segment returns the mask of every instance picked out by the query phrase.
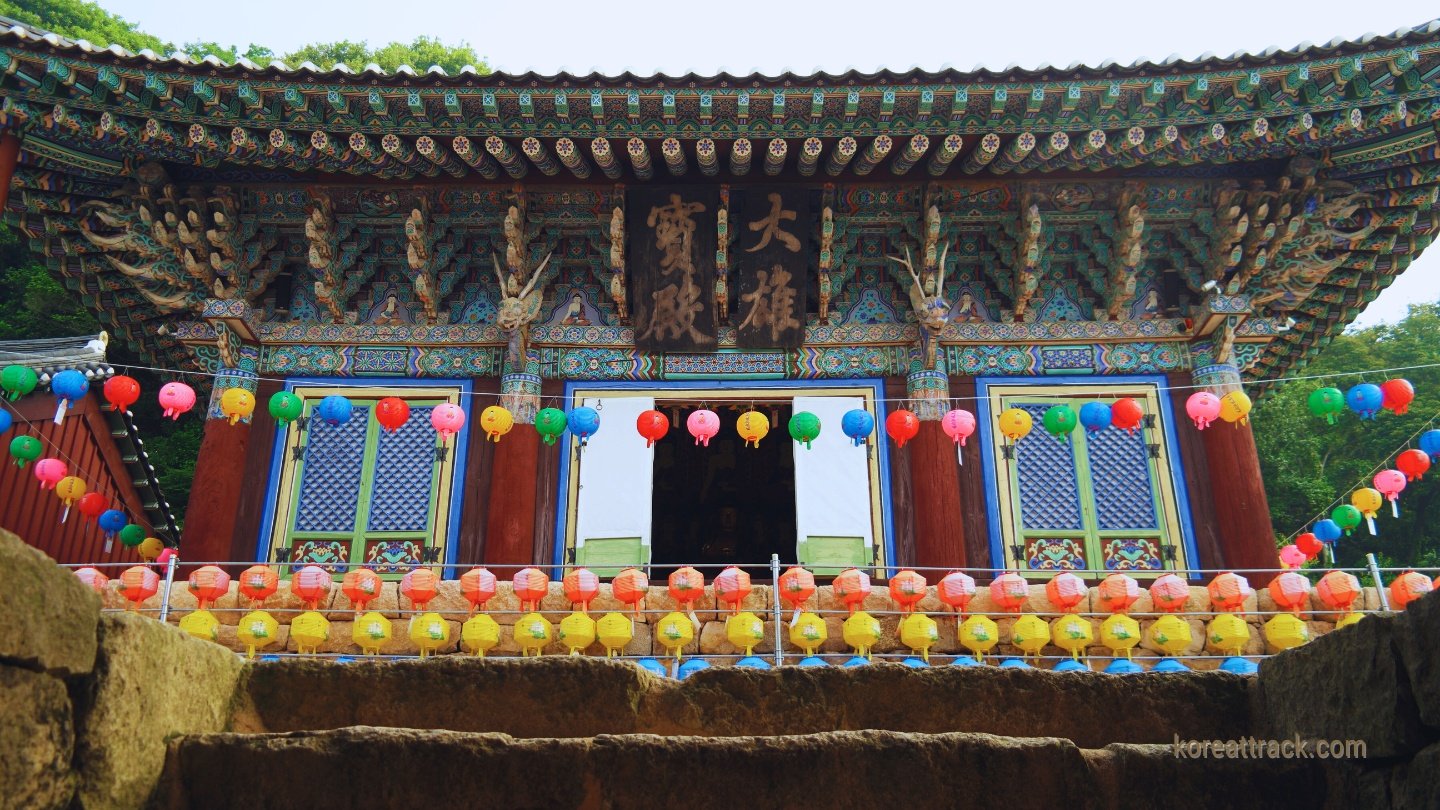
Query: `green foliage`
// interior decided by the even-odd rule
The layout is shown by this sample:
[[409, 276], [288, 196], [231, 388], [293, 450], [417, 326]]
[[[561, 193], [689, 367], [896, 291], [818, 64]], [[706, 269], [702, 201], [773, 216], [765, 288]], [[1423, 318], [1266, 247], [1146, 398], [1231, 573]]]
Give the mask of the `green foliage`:
[[158, 38], [136, 30], [136, 25], [105, 10], [95, 3], [84, 0], [0, 0], [0, 15], [73, 39], [82, 39], [101, 47], [118, 44], [132, 51], [150, 49], [160, 53], [169, 53], [170, 47]]
[[[1317, 517], [1327, 517], [1337, 498], [1346, 504], [1355, 488], [1372, 486], [1373, 469], [1391, 466], [1394, 453], [1415, 445], [1405, 441], [1440, 417], [1440, 367], [1383, 374], [1368, 374], [1286, 382], [1255, 409], [1252, 419], [1274, 527], [1279, 540], [1308, 527]], [[1388, 565], [1438, 565], [1440, 556], [1440, 468], [1409, 484], [1400, 498], [1401, 517], [1391, 518], [1388, 503], [1377, 518], [1378, 536], [1371, 537], [1364, 525], [1337, 544], [1337, 560], [1344, 566], [1363, 564], [1365, 552], [1374, 552]], [[1440, 304], [1412, 305], [1407, 317], [1399, 322], [1340, 335], [1301, 374], [1308, 376], [1367, 369], [1396, 368], [1440, 363]], [[1383, 412], [1374, 420], [1361, 420], [1348, 409], [1334, 426], [1308, 412], [1307, 397], [1319, 387], [1333, 386], [1344, 390], [1361, 382], [1381, 383], [1390, 376], [1408, 378], [1418, 393], [1406, 416]]]
[[0, 340], [28, 339], [37, 337], [68, 336], [99, 333], [101, 327], [93, 315], [79, 302], [78, 297], [63, 287], [48, 271], [42, 261], [29, 251], [21, 235], [8, 226], [0, 225], [0, 301], [9, 302], [0, 308]]
[[272, 50], [266, 47], [252, 43], [242, 52], [236, 45], [223, 46], [213, 41], [188, 42], [180, 49], [194, 60], [201, 60], [212, 55], [227, 63], [233, 63], [242, 57], [251, 61], [263, 68], [276, 58]]
[[338, 63], [343, 63], [357, 71], [373, 61], [387, 72], [393, 72], [403, 64], [422, 72], [433, 66], [441, 66], [449, 75], [455, 75], [466, 65], [474, 66], [480, 73], [489, 73], [489, 68], [472, 47], [463, 42], [452, 47], [433, 38], [421, 36], [409, 44], [393, 42], [372, 50], [366, 42], [342, 41], [310, 44], [285, 55], [283, 60], [291, 69], [306, 61], [328, 70]]

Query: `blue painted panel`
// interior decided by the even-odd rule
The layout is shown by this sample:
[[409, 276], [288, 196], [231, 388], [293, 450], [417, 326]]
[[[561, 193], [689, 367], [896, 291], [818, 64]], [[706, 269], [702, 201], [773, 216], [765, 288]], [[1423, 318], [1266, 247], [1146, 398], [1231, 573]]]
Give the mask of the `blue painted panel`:
[[352, 420], [342, 425], [332, 426], [319, 420], [312, 420], [307, 430], [303, 472], [295, 515], [295, 532], [353, 532], [360, 490], [364, 451], [370, 408], [357, 406], [352, 409]]
[[432, 407], [413, 407], [407, 422], [393, 433], [382, 430], [378, 436], [375, 473], [371, 493], [371, 506], [367, 528], [370, 532], [416, 532], [428, 530], [435, 457], [436, 435], [429, 422]]
[[1086, 437], [1098, 527], [1102, 531], [1121, 529], [1157, 529], [1158, 525], [1147, 447], [1142, 431], [1131, 432], [1111, 427]]
[[1074, 446], [1068, 441], [1051, 436], [1040, 427], [1044, 413], [1053, 405], [1045, 403], [1012, 403], [1030, 414], [1037, 428], [1015, 444], [1015, 459], [1023, 529], [1082, 530], [1083, 521], [1075, 469]]

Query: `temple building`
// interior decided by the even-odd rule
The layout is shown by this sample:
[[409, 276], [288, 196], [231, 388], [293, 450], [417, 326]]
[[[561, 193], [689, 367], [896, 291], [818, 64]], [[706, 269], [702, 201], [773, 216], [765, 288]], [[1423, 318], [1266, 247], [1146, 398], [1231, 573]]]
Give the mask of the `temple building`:
[[[1275, 569], [1275, 545], [1251, 425], [1221, 421], [1202, 431], [1185, 415], [1194, 391], [1263, 393], [1274, 380], [1299, 371], [1435, 238], [1440, 177], [1440, 22], [1383, 36], [1227, 57], [1061, 68], [780, 75], [547, 75], [225, 63], [99, 48], [8, 22], [0, 30], [0, 183], [4, 215], [112, 334], [172, 377], [211, 391], [205, 433], [179, 550], [183, 560], [372, 565], [390, 576], [413, 565], [766, 563], [773, 554], [817, 569], [905, 565], [1037, 570]], [[1050, 435], [1041, 423], [1048, 408], [1124, 399], [1139, 405], [1138, 424]], [[532, 426], [540, 409], [595, 408], [601, 424], [587, 439], [567, 430], [552, 444]], [[278, 390], [303, 397], [308, 418], [280, 425], [264, 408]], [[252, 390], [260, 408], [235, 425], [220, 410], [223, 390]], [[391, 432], [374, 418], [375, 402], [394, 395], [409, 403], [410, 420]], [[429, 417], [444, 402], [465, 410], [465, 429], [442, 440]], [[955, 409], [973, 412], [978, 427], [961, 448], [941, 427]], [[902, 408], [919, 418], [918, 433], [902, 444], [886, 436], [886, 419]], [[719, 434], [697, 445], [686, 426], [701, 409], [719, 415]], [[313, 411], [330, 394], [348, 397], [353, 415], [332, 425]], [[822, 429], [808, 447], [787, 432], [795, 413], [815, 414]], [[1006, 439], [998, 416], [1015, 408], [1033, 417], [1029, 436]], [[857, 444], [841, 428], [853, 410], [871, 414], [876, 430]], [[654, 409], [669, 432], [652, 446], [637, 430], [637, 418]], [[484, 410], [499, 404], [517, 424], [492, 442]], [[752, 410], [770, 431], [757, 445], [736, 430]]]

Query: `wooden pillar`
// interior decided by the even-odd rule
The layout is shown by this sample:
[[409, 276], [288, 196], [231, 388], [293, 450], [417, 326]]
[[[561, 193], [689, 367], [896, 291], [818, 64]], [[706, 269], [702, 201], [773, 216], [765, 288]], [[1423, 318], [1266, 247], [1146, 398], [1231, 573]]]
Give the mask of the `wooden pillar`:
[[[908, 566], [917, 564], [915, 553], [915, 496], [911, 473], [910, 456], [912, 452], [913, 441], [898, 449], [890, 439], [884, 426], [887, 415], [898, 406], [887, 403], [877, 411], [877, 424], [872, 440], [878, 443], [888, 443], [894, 546], [894, 558], [886, 561], [893, 566]], [[885, 398], [898, 397], [908, 389], [904, 377], [892, 377], [885, 380]], [[882, 542], [882, 538], [876, 538], [876, 542]]]
[[914, 517], [914, 564], [921, 566], [950, 567], [964, 567], [968, 565], [965, 532], [961, 508], [958, 464], [954, 442], [946, 435], [939, 422], [927, 421], [921, 423], [919, 433], [908, 444]]
[[[984, 466], [988, 449], [982, 449], [978, 432], [967, 441], [964, 451], [964, 465], [957, 465], [957, 475], [960, 493], [960, 518], [963, 525], [964, 565], [976, 568], [989, 568], [1003, 563], [993, 560], [989, 540], [988, 504], [984, 481]], [[978, 413], [977, 386], [973, 377], [951, 377], [951, 393], [964, 408]], [[977, 581], [984, 578], [975, 574]]]
[[[465, 463], [466, 476], [462, 499], [456, 561], [458, 565], [479, 565], [485, 561], [485, 539], [489, 512], [491, 477], [496, 444], [487, 440], [479, 427], [481, 414], [486, 406], [494, 403], [492, 398], [471, 395], [461, 404], [468, 408], [467, 429], [472, 431]], [[478, 378], [474, 380], [475, 390], [490, 391], [498, 389], [498, 378]]]
[[1191, 430], [1184, 416], [1186, 400], [1193, 391], [1190, 375], [1182, 373], [1167, 375], [1172, 411], [1180, 421], [1176, 431], [1179, 447], [1179, 456], [1189, 497], [1189, 504], [1198, 558], [1190, 561], [1190, 568], [1222, 569], [1226, 565], [1216, 521], [1212, 517], [1216, 513], [1204, 436], [1211, 431]]
[[[267, 416], [260, 416], [253, 420], [249, 428], [243, 478], [247, 483], [240, 494], [234, 520], [229, 554], [222, 559], [240, 562], [254, 559], [268, 488], [264, 485], [269, 479], [277, 422]], [[266, 407], [271, 396], [284, 387], [279, 380], [260, 379], [256, 390], [257, 413]]]
[[0, 211], [2, 211], [7, 203], [13, 177], [17, 165], [21, 142], [19, 137], [13, 133], [4, 133], [0, 138]]
[[[1214, 520], [1224, 567], [1232, 569], [1277, 569], [1279, 565], [1272, 524], [1251, 426], [1219, 422], [1203, 431], [1205, 452], [1214, 504], [1214, 516], [1198, 515], [1197, 520]], [[1196, 371], [1194, 376], [1195, 384], [1210, 387], [1218, 395], [1239, 387], [1239, 371], [1229, 365], [1217, 365]], [[1269, 576], [1246, 573], [1253, 586], [1268, 584]]]
[[505, 436], [494, 446], [484, 552], [484, 559], [487, 564], [511, 564], [528, 565], [533, 563], [538, 460], [541, 442], [539, 434], [529, 426], [522, 426]]
[[[535, 478], [534, 531], [532, 558], [536, 563], [547, 564], [553, 559], [555, 526], [560, 503], [558, 495], [559, 464], [561, 455], [568, 447], [569, 434], [564, 434], [552, 445], [547, 445], [542, 442], [537, 446], [537, 473]], [[542, 382], [542, 404], [558, 403], [563, 398], [564, 380], [555, 379]]]
[[236, 520], [243, 493], [247, 486], [263, 488], [261, 481], [247, 481], [245, 476], [247, 451], [251, 425], [242, 421], [232, 426], [226, 418], [208, 418], [205, 423], [203, 436], [196, 463], [189, 504], [178, 550], [182, 561], [186, 564], [217, 561], [233, 561]]

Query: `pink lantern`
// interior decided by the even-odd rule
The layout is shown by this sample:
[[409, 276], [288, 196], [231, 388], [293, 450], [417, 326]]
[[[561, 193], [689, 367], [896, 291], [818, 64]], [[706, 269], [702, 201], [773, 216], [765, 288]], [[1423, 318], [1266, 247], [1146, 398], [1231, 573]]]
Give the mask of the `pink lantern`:
[[1019, 613], [1029, 596], [1029, 586], [1027, 581], [1017, 573], [1007, 572], [992, 580], [990, 584], [991, 597], [994, 602], [1008, 612]]
[[1281, 609], [1290, 611], [1298, 615], [1307, 601], [1310, 588], [1309, 580], [1302, 575], [1291, 571], [1287, 571], [1272, 579], [1268, 586], [1269, 593], [1277, 606]]
[[68, 475], [68, 466], [58, 459], [46, 458], [38, 461], [34, 468], [34, 475], [40, 482], [41, 489], [54, 489], [56, 484]]
[[948, 574], [939, 581], [936, 586], [937, 596], [943, 603], [952, 608], [957, 612], [963, 614], [976, 592], [976, 587], [974, 579], [965, 573], [957, 571]]
[[1407, 482], [1405, 474], [1397, 470], [1388, 469], [1376, 474], [1373, 480], [1375, 489], [1381, 492], [1391, 503], [1393, 516], [1398, 517], [1398, 499], [1400, 492], [1404, 490]]
[[1191, 395], [1187, 401], [1186, 407], [1187, 413], [1194, 421], [1197, 429], [1204, 430], [1220, 416], [1221, 408], [1221, 400], [1212, 393], [1201, 391]]
[[137, 565], [125, 570], [121, 575], [118, 590], [125, 599], [131, 603], [130, 609], [138, 610], [141, 603], [157, 593], [159, 585], [159, 577], [156, 572], [143, 565]]
[[701, 409], [691, 413], [687, 419], [687, 429], [695, 439], [695, 444], [707, 446], [710, 439], [717, 435], [721, 426], [720, 419], [716, 413], [707, 409]]
[[1190, 595], [1189, 587], [1184, 580], [1174, 574], [1165, 574], [1155, 580], [1150, 587], [1150, 591], [1154, 605], [1162, 611], [1167, 612], [1175, 612], [1183, 608]]
[[180, 416], [193, 408], [196, 402], [196, 395], [194, 390], [186, 384], [177, 382], [170, 382], [161, 387], [158, 396], [159, 402], [163, 409], [163, 415], [178, 421]]
[[944, 431], [956, 445], [958, 462], [963, 465], [963, 448], [966, 444], [968, 438], [976, 431], [976, 419], [973, 413], [962, 409], [953, 409], [946, 413], [942, 420], [942, 427]]
[[1214, 577], [1207, 587], [1212, 605], [1217, 610], [1227, 612], [1237, 612], [1243, 609], [1244, 603], [1254, 593], [1253, 589], [1245, 578], [1232, 572], [1225, 572]]
[[1075, 612], [1088, 593], [1087, 588], [1083, 580], [1071, 572], [1062, 572], [1055, 575], [1046, 585], [1046, 595], [1051, 604], [1060, 612]]
[[463, 428], [466, 419], [464, 410], [455, 404], [443, 403], [434, 407], [431, 412], [430, 418], [432, 426], [440, 436], [443, 444], [452, 436], [459, 432]]
[[730, 605], [733, 613], [738, 613], [742, 602], [752, 592], [751, 578], [749, 574], [733, 565], [721, 571], [714, 579], [714, 589], [717, 601]]
[[101, 593], [109, 582], [109, 578], [98, 570], [92, 567], [85, 567], [75, 570], [76, 576], [86, 585], [97, 593]]
[[333, 582], [331, 574], [323, 568], [313, 565], [307, 565], [292, 574], [290, 589], [294, 596], [304, 602], [308, 610], [317, 610], [320, 599], [328, 595]]
[[1280, 549], [1278, 553], [1279, 559], [1284, 568], [1293, 569], [1301, 568], [1308, 559], [1304, 552], [1299, 549], [1297, 545], [1293, 544], [1288, 544]]
[[154, 563], [158, 568], [163, 569], [167, 568], [172, 558], [176, 560], [177, 566], [179, 562], [178, 552], [175, 548], [166, 546], [157, 556]]
[[1136, 580], [1128, 575], [1116, 573], [1106, 577], [1097, 588], [1096, 607], [1111, 613], [1126, 613], [1138, 600], [1140, 595], [1139, 586]]
[[1325, 574], [1315, 585], [1315, 593], [1326, 606], [1342, 611], [1349, 611], [1362, 592], [1360, 582], [1355, 576], [1343, 571], [1334, 570]]

